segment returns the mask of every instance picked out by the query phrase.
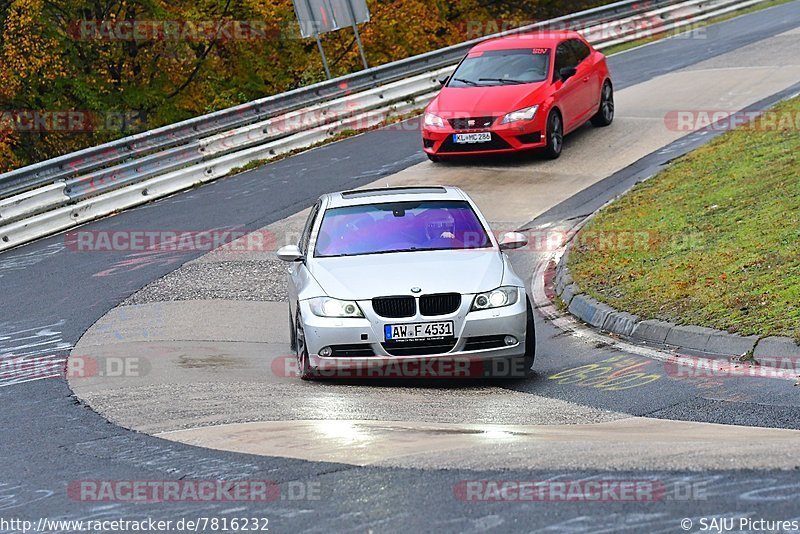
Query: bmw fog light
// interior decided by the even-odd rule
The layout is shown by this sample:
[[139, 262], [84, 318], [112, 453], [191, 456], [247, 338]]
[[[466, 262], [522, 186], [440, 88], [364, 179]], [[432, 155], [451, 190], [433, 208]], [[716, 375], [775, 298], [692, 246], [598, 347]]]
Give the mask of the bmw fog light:
[[506, 346], [512, 346], [516, 344], [517, 343], [517, 339], [513, 336], [508, 335], [504, 337], [504, 342]]
[[332, 355], [332, 351], [331, 347], [324, 347], [319, 351], [319, 355], [323, 357], [328, 357]]

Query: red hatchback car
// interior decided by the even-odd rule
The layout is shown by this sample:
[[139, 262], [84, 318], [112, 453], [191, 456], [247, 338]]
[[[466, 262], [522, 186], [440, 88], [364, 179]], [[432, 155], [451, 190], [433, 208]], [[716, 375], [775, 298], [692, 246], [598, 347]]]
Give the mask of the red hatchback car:
[[426, 108], [422, 130], [423, 148], [431, 161], [438, 161], [444, 157], [480, 154], [494, 154], [537, 149], [542, 149], [548, 157], [555, 159], [561, 154], [564, 136], [590, 120], [595, 126], [609, 126], [614, 118], [613, 88], [605, 56], [596, 50], [577, 32], [559, 31], [555, 32], [516, 35], [487, 41], [472, 48], [453, 73], [444, 83], [441, 91]]

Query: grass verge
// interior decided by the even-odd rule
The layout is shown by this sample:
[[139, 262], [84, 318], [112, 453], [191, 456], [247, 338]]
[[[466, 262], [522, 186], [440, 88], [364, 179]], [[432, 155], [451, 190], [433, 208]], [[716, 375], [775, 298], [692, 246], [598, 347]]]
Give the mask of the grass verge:
[[581, 288], [596, 299], [644, 318], [707, 326], [745, 335], [785, 335], [800, 341], [800, 96], [773, 107], [775, 123], [759, 120], [752, 124], [727, 133], [680, 159], [659, 175], [635, 187], [632, 191], [599, 213], [583, 230], [568, 260], [572, 275]]

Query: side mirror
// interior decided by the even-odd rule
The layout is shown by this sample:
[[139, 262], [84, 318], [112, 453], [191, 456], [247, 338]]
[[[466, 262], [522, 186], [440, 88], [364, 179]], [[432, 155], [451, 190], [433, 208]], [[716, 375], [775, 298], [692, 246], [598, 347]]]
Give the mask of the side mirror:
[[521, 248], [528, 244], [528, 239], [524, 234], [517, 232], [509, 232], [502, 235], [499, 244], [500, 250], [512, 250]]
[[300, 250], [296, 245], [287, 245], [277, 250], [276, 255], [280, 260], [287, 262], [296, 262], [304, 260], [304, 256]]
[[576, 67], [565, 67], [559, 70], [559, 75], [562, 81], [566, 82], [570, 78], [576, 75], [577, 71]]
[[438, 77], [438, 82], [443, 86], [447, 83], [450, 77], [450, 75], [446, 75], [439, 78]]

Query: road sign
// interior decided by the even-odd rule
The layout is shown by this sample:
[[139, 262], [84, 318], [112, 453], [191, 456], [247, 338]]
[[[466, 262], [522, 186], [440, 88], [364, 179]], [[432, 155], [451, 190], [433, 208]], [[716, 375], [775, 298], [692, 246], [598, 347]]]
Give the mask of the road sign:
[[299, 21], [302, 37], [311, 37], [315, 35], [338, 30], [370, 21], [370, 14], [365, 0], [294, 0], [295, 11]]
[[349, 26], [353, 28], [363, 64], [366, 70], [368, 66], [358, 30], [358, 24], [368, 22], [371, 17], [365, 0], [293, 0], [295, 11], [299, 22], [302, 37], [314, 37], [321, 55], [323, 64], [327, 77], [331, 80], [331, 74], [321, 41], [319, 37], [321, 33], [335, 31]]

